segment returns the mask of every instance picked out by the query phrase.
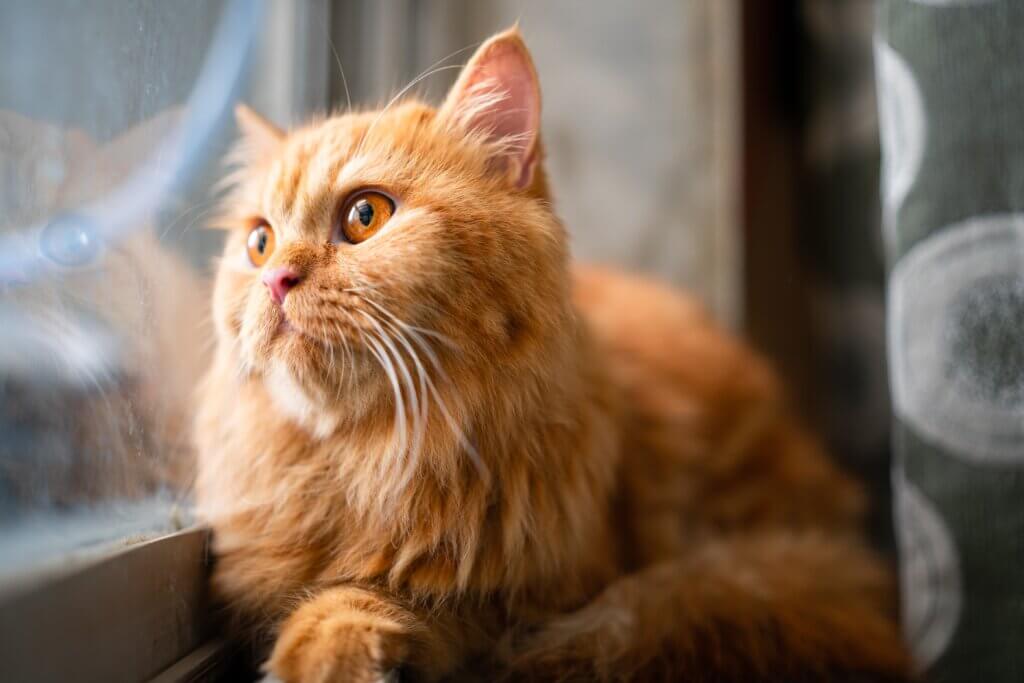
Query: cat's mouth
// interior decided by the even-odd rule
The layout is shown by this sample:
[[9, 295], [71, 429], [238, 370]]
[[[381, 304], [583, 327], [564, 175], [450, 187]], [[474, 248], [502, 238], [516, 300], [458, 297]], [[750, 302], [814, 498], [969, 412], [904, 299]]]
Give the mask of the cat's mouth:
[[315, 336], [309, 333], [301, 323], [296, 321], [293, 316], [289, 316], [283, 307], [275, 306], [273, 314], [269, 321], [271, 331], [269, 337], [271, 342], [302, 338], [313, 340]]
[[317, 317], [308, 318], [298, 311], [290, 315], [279, 308], [264, 329], [270, 332], [264, 338], [267, 351], [295, 360], [301, 359], [305, 362], [318, 363], [325, 359], [338, 358], [343, 353], [350, 358], [360, 353], [361, 347], [347, 326], [329, 326]]
[[258, 369], [275, 359], [304, 369], [304, 374], [322, 378], [333, 387], [339, 374], [363, 376], [374, 370], [376, 353], [389, 354], [388, 342], [397, 346], [400, 341], [382, 340], [389, 333], [388, 318], [376, 317], [366, 311], [355, 297], [345, 297], [339, 302], [333, 289], [325, 295], [320, 290], [292, 291], [281, 305], [266, 299], [258, 315], [244, 318], [240, 332], [247, 366]]
[[268, 321], [271, 341], [298, 339], [318, 346], [339, 348], [348, 345], [358, 345], [359, 335], [359, 327], [353, 322], [359, 315], [354, 311], [347, 309], [344, 313], [326, 310], [322, 302], [308, 298], [296, 301], [293, 305], [275, 306]]

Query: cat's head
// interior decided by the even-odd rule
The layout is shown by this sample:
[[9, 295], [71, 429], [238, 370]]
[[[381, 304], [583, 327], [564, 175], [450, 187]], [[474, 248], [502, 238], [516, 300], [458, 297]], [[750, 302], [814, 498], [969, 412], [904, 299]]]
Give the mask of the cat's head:
[[380, 111], [342, 114], [285, 134], [246, 109], [238, 113], [244, 137], [237, 157], [241, 162], [224, 221], [230, 230], [215, 292], [214, 313], [223, 350], [243, 373], [263, 378], [279, 406], [300, 420], [332, 411], [355, 416], [385, 400], [412, 412], [444, 371], [469, 402], [474, 391], [494, 391], [494, 380], [502, 373], [533, 371], [564, 328], [569, 316], [566, 236], [551, 208], [541, 163], [539, 85], [532, 61], [515, 28], [486, 41], [467, 64], [443, 104], [436, 109], [418, 102], [392, 103]]

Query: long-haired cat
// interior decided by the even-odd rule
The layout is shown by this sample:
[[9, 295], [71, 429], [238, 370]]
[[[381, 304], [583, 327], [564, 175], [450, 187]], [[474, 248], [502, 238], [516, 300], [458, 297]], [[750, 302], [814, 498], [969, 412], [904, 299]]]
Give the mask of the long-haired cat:
[[241, 630], [275, 639], [264, 670], [286, 682], [381, 680], [397, 669], [416, 680], [500, 675], [525, 679], [741, 681], [901, 680], [908, 666], [892, 616], [889, 576], [858, 537], [863, 501], [859, 489], [835, 469], [787, 410], [777, 380], [763, 362], [716, 327], [697, 305], [667, 288], [609, 271], [569, 267], [566, 234], [553, 209], [542, 164], [539, 81], [519, 33], [513, 28], [480, 46], [439, 109], [414, 101], [322, 120], [286, 134], [243, 108], [241, 163], [223, 220], [229, 231], [213, 300], [219, 346], [200, 395], [198, 511], [214, 528], [214, 588]]

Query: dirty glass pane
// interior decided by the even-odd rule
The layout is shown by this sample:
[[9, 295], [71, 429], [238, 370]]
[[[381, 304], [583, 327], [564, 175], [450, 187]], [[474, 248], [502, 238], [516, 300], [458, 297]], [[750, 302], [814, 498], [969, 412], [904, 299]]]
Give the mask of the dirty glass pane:
[[175, 528], [188, 523], [189, 451], [189, 403], [210, 344], [206, 318], [206, 263], [217, 238], [200, 227], [212, 207], [210, 187], [231, 134], [230, 110], [244, 87], [263, 10], [261, 3], [195, 0], [160, 2], [17, 0], [0, 5], [0, 577], [67, 557], [101, 540]]

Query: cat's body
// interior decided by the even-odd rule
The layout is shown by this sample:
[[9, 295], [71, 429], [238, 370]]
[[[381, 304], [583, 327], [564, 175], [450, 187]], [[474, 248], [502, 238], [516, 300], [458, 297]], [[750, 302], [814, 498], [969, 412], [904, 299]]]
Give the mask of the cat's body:
[[[376, 680], [399, 665], [427, 680], [481, 670], [537, 678], [709, 680], [834, 680], [903, 675], [906, 662], [891, 618], [888, 577], [856, 538], [863, 504], [858, 489], [835, 470], [787, 412], [776, 380], [761, 361], [717, 329], [698, 306], [667, 289], [607, 271], [568, 268], [565, 233], [551, 211], [536, 132], [540, 112], [535, 76], [519, 35], [511, 31], [484, 44], [439, 112], [416, 103], [319, 122], [285, 137], [247, 114], [248, 153], [227, 218], [241, 227], [230, 235], [214, 301], [220, 346], [203, 388], [198, 419], [199, 511], [215, 528], [215, 588], [241, 626], [277, 636], [267, 668], [284, 681]], [[337, 226], [348, 219], [378, 231], [354, 240]], [[381, 228], [371, 221], [362, 197], [389, 217]]]

